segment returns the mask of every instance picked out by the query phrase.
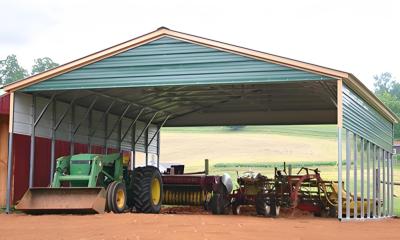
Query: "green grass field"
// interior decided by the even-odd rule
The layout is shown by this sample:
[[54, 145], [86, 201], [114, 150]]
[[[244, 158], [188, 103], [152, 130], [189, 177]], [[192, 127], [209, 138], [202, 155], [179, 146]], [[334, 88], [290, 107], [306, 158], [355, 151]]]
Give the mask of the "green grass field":
[[[217, 174], [229, 173], [234, 178], [242, 172], [251, 170], [259, 172], [270, 177], [274, 175], [274, 167], [282, 168], [284, 162], [292, 165], [294, 174], [302, 166], [320, 169], [323, 180], [337, 180], [337, 169], [336, 164], [337, 158], [336, 125], [305, 125], [303, 126], [250, 126], [236, 131], [226, 127], [202, 127], [180, 128], [163, 128], [162, 132], [161, 153], [161, 162], [184, 163], [186, 172], [192, 172], [202, 170], [204, 166], [204, 158], [210, 159], [210, 174]], [[394, 172], [396, 182], [400, 182], [400, 166], [396, 164]], [[400, 217], [400, 198], [395, 198], [395, 212]], [[395, 186], [395, 195], [400, 197], [400, 186]], [[351, 178], [350, 184], [353, 188], [353, 182]], [[357, 188], [360, 189], [360, 181]], [[359, 177], [361, 172], [357, 171]]]

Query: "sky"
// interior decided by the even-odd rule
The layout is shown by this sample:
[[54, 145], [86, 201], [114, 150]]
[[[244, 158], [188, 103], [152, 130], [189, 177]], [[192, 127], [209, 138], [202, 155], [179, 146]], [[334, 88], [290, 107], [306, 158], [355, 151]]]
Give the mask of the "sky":
[[162, 26], [175, 30], [257, 50], [353, 73], [371, 89], [373, 88], [373, 75], [388, 71], [400, 82], [400, 1], [380, 0], [373, 1], [351, 0], [302, 0], [258, 1], [254, 0], [240, 1], [211, 0], [193, 1], [189, 0], [131, 1], [115, 0], [111, 1], [41, 0], [32, 1], [12, 0], [0, 0], [0, 60], [11, 54], [15, 54], [23, 67], [30, 70], [35, 58], [50, 56], [57, 63], [62, 64], [152, 31]]

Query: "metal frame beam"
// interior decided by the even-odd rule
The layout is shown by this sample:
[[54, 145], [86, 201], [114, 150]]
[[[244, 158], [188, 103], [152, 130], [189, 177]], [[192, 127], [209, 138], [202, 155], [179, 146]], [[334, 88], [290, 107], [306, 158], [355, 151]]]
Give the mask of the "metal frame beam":
[[150, 145], [156, 136], [157, 136], [161, 129], [165, 124], [169, 117], [170, 116], [167, 116], [162, 123], [158, 128], [155, 134], [154, 134], [150, 140], [147, 144], [149, 147]]
[[[137, 144], [143, 134], [149, 127], [156, 116], [159, 112], [156, 112], [149, 121], [145, 127], [141, 132], [135, 141], [135, 145]], [[147, 145], [146, 143], [145, 146]]]
[[78, 123], [75, 127], [75, 129], [73, 130], [73, 134], [74, 136], [82, 124], [89, 116], [91, 111], [95, 105], [98, 99], [98, 98], [96, 95], [95, 97], [92, 101], [89, 107], [88, 107], [86, 112], [84, 116]]
[[44, 115], [48, 108], [53, 102], [55, 98], [56, 94], [52, 94], [51, 98], [50, 99], [42, 109], [38, 116], [36, 118], [36, 113], [37, 97], [36, 95], [32, 95], [32, 114], [31, 135], [30, 151], [29, 172], [29, 188], [33, 187], [34, 181], [34, 171], [35, 165], [34, 167], [35, 161], [35, 143], [36, 127]]
[[130, 130], [136, 123], [140, 117], [144, 110], [144, 108], [142, 108], [139, 112], [135, 119], [131, 122], [124, 134], [123, 134], [121, 138], [121, 142], [123, 142]]

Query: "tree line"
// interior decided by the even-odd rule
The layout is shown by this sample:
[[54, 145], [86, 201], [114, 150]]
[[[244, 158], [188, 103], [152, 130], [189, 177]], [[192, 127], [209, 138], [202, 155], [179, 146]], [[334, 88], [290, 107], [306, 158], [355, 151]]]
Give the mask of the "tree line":
[[29, 72], [20, 65], [17, 59], [16, 55], [13, 54], [8, 56], [4, 60], [0, 60], [0, 84], [3, 85], [11, 83], [25, 78], [53, 68], [59, 66], [59, 64], [54, 62], [51, 58], [47, 57], [39, 58], [35, 59], [31, 71]]

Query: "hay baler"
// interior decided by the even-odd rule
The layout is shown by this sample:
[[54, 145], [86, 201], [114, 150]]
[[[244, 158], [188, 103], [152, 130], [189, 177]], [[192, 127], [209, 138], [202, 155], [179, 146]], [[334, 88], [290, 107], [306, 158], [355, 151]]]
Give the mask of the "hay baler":
[[150, 166], [135, 168], [133, 171], [128, 169], [128, 161], [124, 161], [123, 156], [119, 153], [107, 155], [91, 154], [81, 154], [61, 157], [57, 159], [56, 169], [53, 180], [49, 188], [37, 187], [28, 189], [19, 203], [17, 204], [16, 209], [29, 213], [101, 213], [105, 211], [111, 211], [115, 213], [121, 213], [128, 209], [135, 208], [137, 212], [150, 213], [157, 213], [160, 211], [162, 199], [162, 180], [160, 172], [157, 168]]

